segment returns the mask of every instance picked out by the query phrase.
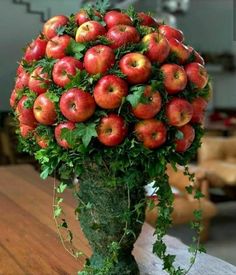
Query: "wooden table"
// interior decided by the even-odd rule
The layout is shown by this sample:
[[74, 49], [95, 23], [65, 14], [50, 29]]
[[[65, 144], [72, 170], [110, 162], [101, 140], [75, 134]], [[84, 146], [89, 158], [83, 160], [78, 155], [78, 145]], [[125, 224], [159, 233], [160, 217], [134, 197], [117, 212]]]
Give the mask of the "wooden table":
[[[29, 165], [20, 165], [16, 166], [0, 167], [0, 275], [34, 275], [75, 274], [83, 267], [83, 260], [76, 261], [64, 250], [59, 240], [53, 220], [52, 215], [52, 203], [53, 179], [49, 179], [45, 181], [40, 180], [38, 173]], [[143, 230], [135, 246], [134, 253], [136, 259], [140, 266], [141, 274], [146, 275], [160, 275], [165, 274], [161, 269], [161, 261], [151, 253], [151, 248], [154, 241], [153, 230], [148, 224], [144, 224]], [[195, 275], [199, 274], [220, 275], [236, 275], [236, 267], [206, 254], [198, 256], [197, 262], [189, 274]], [[68, 221], [72, 221], [70, 224], [72, 230], [77, 233], [75, 245], [79, 247], [87, 255], [91, 254], [90, 248], [81, 231], [78, 223], [75, 219], [73, 211], [75, 204], [70, 193], [66, 193], [64, 207]], [[177, 239], [167, 236], [166, 240], [168, 244], [170, 252], [177, 255], [177, 263], [184, 267], [188, 267], [188, 258], [187, 247]]]

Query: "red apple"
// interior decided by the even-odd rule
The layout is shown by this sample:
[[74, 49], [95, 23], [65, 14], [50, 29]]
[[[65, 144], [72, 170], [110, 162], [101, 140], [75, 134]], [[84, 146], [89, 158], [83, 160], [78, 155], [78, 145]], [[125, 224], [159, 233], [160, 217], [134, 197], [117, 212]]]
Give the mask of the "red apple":
[[72, 88], [64, 93], [61, 97], [60, 102], [60, 109], [63, 115], [69, 120], [73, 122], [81, 122], [85, 121], [91, 117], [94, 114], [96, 106], [94, 99], [89, 93], [77, 88]]
[[109, 29], [106, 35], [108, 39], [111, 43], [111, 48], [115, 49], [120, 47], [126, 44], [131, 43], [138, 43], [140, 40], [140, 36], [136, 28], [132, 26], [126, 25], [116, 25], [118, 26], [113, 26], [113, 27]]
[[106, 30], [99, 22], [95, 21], [88, 21], [79, 26], [78, 30], [77, 28], [76, 36], [75, 38], [76, 42], [83, 43], [96, 40], [98, 37], [99, 36], [104, 35], [106, 32]]
[[84, 67], [88, 73], [93, 74], [104, 73], [114, 65], [115, 61], [115, 55], [113, 51], [110, 47], [103, 45], [98, 45], [91, 48], [85, 53], [84, 60]]
[[67, 49], [70, 43], [71, 37], [68, 35], [63, 35], [61, 36], [56, 36], [49, 40], [46, 47], [46, 55], [51, 58], [58, 59], [63, 58], [67, 53]]
[[[75, 21], [79, 26], [86, 22], [90, 21], [91, 20], [88, 14], [85, 10], [81, 9], [78, 13], [75, 14]], [[98, 11], [94, 10], [93, 13], [94, 11], [95, 16], [102, 18], [102, 16]]]
[[187, 84], [187, 76], [184, 69], [180, 66], [175, 64], [165, 64], [160, 69], [163, 75], [163, 83], [166, 90], [169, 94], [174, 94], [184, 90]]
[[139, 122], [135, 125], [135, 132], [137, 136], [138, 140], [140, 140], [146, 148], [153, 149], [157, 148], [164, 144], [166, 142], [167, 132], [166, 127], [161, 121], [154, 119], [149, 119], [147, 120], [143, 120]]
[[99, 80], [94, 89], [94, 99], [98, 106], [105, 109], [113, 109], [117, 108], [121, 105], [122, 101], [122, 100], [128, 93], [128, 87], [125, 81], [118, 77], [114, 75], [106, 75]]
[[23, 71], [24, 73], [24, 70], [22, 62], [20, 63], [19, 64], [16, 71], [16, 75], [19, 76]]
[[162, 33], [168, 40], [172, 38], [174, 38], [181, 42], [184, 40], [184, 36], [182, 31], [168, 25], [160, 25], [158, 29], [160, 33]]
[[44, 94], [40, 94], [36, 99], [34, 103], [33, 110], [36, 120], [40, 123], [44, 125], [53, 125], [55, 122], [57, 118], [56, 108], [54, 102], [49, 98], [48, 97], [46, 93], [42, 93]]
[[41, 94], [47, 91], [48, 87], [49, 87], [50, 81], [48, 74], [45, 72], [43, 72], [43, 67], [37, 67], [31, 74], [30, 76], [28, 85], [30, 90], [38, 94]]
[[61, 87], [65, 87], [71, 80], [70, 76], [72, 76], [76, 75], [77, 70], [82, 70], [83, 68], [83, 63], [75, 58], [70, 56], [66, 56], [56, 62], [53, 68], [52, 75], [53, 80], [55, 83], [56, 84]]
[[145, 53], [146, 56], [153, 62], [163, 63], [168, 56], [170, 51], [170, 47], [168, 41], [162, 34], [158, 33], [152, 33], [143, 37], [142, 41], [146, 46], [147, 44], [147, 50]]
[[203, 97], [197, 97], [199, 98], [195, 98], [192, 102], [193, 111], [193, 115], [191, 121], [193, 123], [198, 123], [202, 124], [204, 120], [204, 117], [207, 106], [207, 101], [202, 98]]
[[134, 107], [132, 109], [133, 114], [138, 118], [141, 119], [150, 119], [152, 118], [160, 111], [162, 102], [161, 96], [159, 92], [154, 90], [153, 90], [151, 86], [146, 86], [143, 94], [144, 100], [148, 102], [146, 102], [144, 103], [140, 102]]
[[47, 41], [39, 37], [31, 43], [26, 49], [25, 53], [24, 58], [27, 62], [30, 62], [38, 60], [44, 57], [45, 56]]
[[174, 38], [172, 38], [167, 41], [169, 41], [170, 49], [170, 53], [174, 54], [180, 64], [183, 64], [187, 62], [190, 56], [190, 53], [188, 47], [180, 42], [176, 39]]
[[35, 131], [36, 126], [31, 126], [23, 124], [21, 124], [20, 127], [20, 133], [23, 138], [29, 138], [33, 135], [34, 129]]
[[180, 131], [182, 133], [183, 137], [182, 139], [176, 139], [175, 143], [176, 145], [176, 152], [182, 153], [183, 152], [187, 151], [191, 145], [194, 140], [195, 136], [195, 131], [193, 127], [191, 125], [187, 124], [178, 129], [178, 131]]
[[24, 106], [29, 98], [27, 96], [23, 96], [18, 103], [16, 109], [16, 111], [20, 124], [23, 124], [34, 127], [37, 123], [33, 112], [33, 108], [28, 108]]
[[169, 101], [166, 107], [166, 114], [168, 121], [168, 122], [170, 125], [180, 127], [186, 124], [191, 121], [193, 113], [193, 108], [191, 104], [191, 103], [184, 99], [178, 98], [174, 98], [170, 101]]
[[119, 66], [123, 74], [127, 75], [127, 79], [130, 84], [139, 84], [144, 83], [148, 81], [151, 75], [151, 63], [147, 57], [142, 54], [138, 53], [128, 53], [122, 57], [119, 63]]
[[45, 37], [49, 40], [56, 36], [57, 36], [57, 32], [58, 28], [65, 26], [68, 22], [69, 20], [66, 16], [62, 15], [58, 15], [51, 18], [44, 24], [43, 29], [43, 33]]
[[17, 95], [17, 91], [14, 89], [13, 88], [10, 98], [10, 105], [12, 109], [13, 107], [13, 110], [16, 106]]
[[121, 25], [132, 25], [132, 21], [130, 17], [126, 14], [116, 10], [112, 10], [107, 12], [104, 17], [104, 20], [108, 29], [114, 26]]
[[127, 128], [125, 120], [120, 116], [116, 114], [109, 114], [108, 116], [104, 117], [101, 119], [97, 129], [98, 139], [101, 143], [107, 146], [111, 147], [116, 146], [123, 142], [127, 134]]
[[16, 91], [21, 90], [27, 87], [28, 87], [29, 78], [29, 74], [27, 72], [23, 71], [17, 76], [15, 84], [15, 89]]
[[185, 66], [185, 70], [189, 81], [194, 85], [196, 89], [202, 89], [207, 85], [208, 81], [208, 75], [206, 70], [205, 67], [198, 63], [194, 62]]
[[75, 128], [75, 124], [73, 122], [67, 121], [68, 122], [63, 122], [59, 124], [55, 127], [55, 137], [58, 144], [59, 145], [64, 148], [66, 149], [70, 148], [70, 146], [66, 139], [64, 139], [61, 137], [62, 129], [66, 129], [73, 130]]
[[49, 139], [44, 136], [40, 136], [37, 134], [35, 134], [35, 138], [38, 145], [43, 149], [47, 148], [49, 144]]
[[154, 18], [147, 14], [143, 12], [139, 12], [138, 15], [138, 16], [140, 20], [140, 24], [145, 26], [156, 27], [157, 25], [157, 23]]
[[204, 66], [205, 64], [205, 62], [202, 56], [194, 49], [190, 46], [188, 46], [188, 48], [190, 52], [190, 54], [193, 54], [194, 58], [194, 62], [196, 62]]

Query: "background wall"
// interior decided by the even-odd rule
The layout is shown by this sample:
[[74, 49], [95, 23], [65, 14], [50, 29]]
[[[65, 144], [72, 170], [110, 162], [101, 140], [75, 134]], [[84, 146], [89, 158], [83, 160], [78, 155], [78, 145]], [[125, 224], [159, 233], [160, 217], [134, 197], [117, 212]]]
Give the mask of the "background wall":
[[[190, 10], [185, 16], [178, 16], [177, 21], [178, 26], [184, 31], [186, 37], [186, 41], [194, 46], [201, 51], [205, 51], [217, 53], [228, 52], [234, 52], [236, 55], [236, 47], [233, 41], [233, 0], [191, 0]], [[1, 22], [0, 35], [1, 39], [0, 48], [1, 61], [0, 82], [1, 84], [0, 111], [4, 111], [9, 109], [8, 101], [11, 90], [13, 86], [13, 82], [17, 65], [16, 61], [22, 56], [22, 48], [34, 37], [40, 32], [42, 25], [39, 16], [27, 14], [25, 6], [12, 4], [12, 0], [1, 0], [0, 7], [0, 14]], [[215, 92], [214, 105], [221, 107], [235, 107], [235, 102], [236, 73], [229, 73], [225, 72], [215, 73], [210, 71], [214, 81]], [[46, 12], [49, 10], [52, 16], [60, 13], [69, 14], [76, 11], [79, 7], [81, 1], [75, 0], [27, 0], [32, 3], [32, 7], [39, 10], [40, 8]], [[154, 13], [158, 8], [161, 0], [149, 0], [143, 1], [139, 0], [136, 6], [139, 10], [148, 10]]]

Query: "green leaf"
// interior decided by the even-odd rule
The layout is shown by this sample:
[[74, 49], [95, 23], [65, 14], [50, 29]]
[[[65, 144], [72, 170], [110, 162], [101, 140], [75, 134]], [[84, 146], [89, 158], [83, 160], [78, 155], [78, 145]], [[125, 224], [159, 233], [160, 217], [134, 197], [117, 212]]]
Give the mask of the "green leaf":
[[50, 168], [48, 167], [47, 167], [41, 172], [40, 177], [43, 179], [45, 179], [49, 176], [50, 172]]
[[73, 56], [78, 59], [81, 59], [83, 56], [83, 52], [86, 48], [86, 45], [85, 44], [76, 42], [74, 39], [71, 39], [69, 44], [66, 50], [68, 54]]
[[193, 213], [196, 220], [201, 220], [202, 218], [202, 210], [194, 210]]
[[64, 184], [62, 181], [57, 188], [57, 193], [62, 193], [66, 190], [67, 186], [67, 184]]
[[85, 147], [87, 147], [88, 146], [90, 142], [93, 137], [97, 137], [96, 125], [95, 123], [91, 123], [87, 124], [87, 125], [83, 123], [78, 123], [75, 131], [76, 135], [77, 135], [82, 138], [82, 141]]
[[184, 135], [182, 131], [178, 130], [177, 131], [175, 135], [175, 136], [177, 140], [181, 140], [184, 139]]
[[102, 14], [103, 14], [109, 9], [111, 4], [110, 5], [110, 0], [97, 0], [93, 6], [94, 9]]
[[133, 93], [128, 95], [126, 98], [126, 100], [133, 106], [131, 107], [136, 107], [141, 100], [145, 87], [143, 86], [135, 86], [129, 91], [133, 91]]
[[66, 26], [59, 26], [56, 30], [57, 35], [59, 36], [63, 35], [66, 29]]
[[185, 188], [188, 194], [192, 194], [193, 192], [193, 187], [191, 184], [190, 186], [186, 186]]
[[60, 216], [62, 213], [62, 208], [60, 207], [56, 207], [56, 209], [54, 209], [54, 217], [56, 217], [56, 218]]
[[196, 190], [196, 192], [194, 196], [195, 199], [200, 199], [205, 197], [200, 190]]

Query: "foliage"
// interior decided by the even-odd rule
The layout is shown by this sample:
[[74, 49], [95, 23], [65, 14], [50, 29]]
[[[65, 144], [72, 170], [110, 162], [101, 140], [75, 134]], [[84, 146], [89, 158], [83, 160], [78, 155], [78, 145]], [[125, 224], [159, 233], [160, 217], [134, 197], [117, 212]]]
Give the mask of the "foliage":
[[[175, 140], [183, 139], [183, 134], [178, 128], [169, 125], [165, 112], [165, 105], [174, 97], [166, 92], [163, 83], [164, 77], [160, 69], [160, 64], [153, 63], [150, 80], [144, 84], [151, 86], [153, 91], [160, 92], [162, 100], [162, 108], [155, 118], [166, 124], [168, 134], [166, 144], [155, 150], [147, 149], [137, 140], [133, 125], [139, 120], [129, 111], [139, 103], [149, 103], [148, 99], [144, 95], [145, 86], [141, 85], [129, 85], [129, 94], [124, 98], [120, 107], [112, 111], [122, 116], [129, 126], [129, 133], [123, 143], [115, 147], [107, 147], [99, 143], [97, 139], [97, 128], [101, 118], [111, 112], [97, 107], [95, 113], [89, 120], [75, 124], [74, 130], [62, 129], [61, 138], [66, 140], [71, 148], [65, 150], [57, 144], [54, 135], [54, 129], [57, 124], [66, 120], [59, 108], [60, 97], [67, 90], [73, 88], [79, 88], [93, 95], [94, 87], [102, 75], [90, 75], [84, 70], [78, 70], [74, 76], [70, 76], [70, 81], [65, 88], [59, 87], [51, 80], [46, 96], [53, 101], [56, 107], [57, 119], [55, 125], [48, 126], [44, 125], [38, 125], [31, 135], [24, 139], [17, 130], [21, 150], [34, 156], [41, 166], [41, 178], [45, 179], [50, 175], [61, 180], [59, 185], [54, 187], [54, 217], [60, 238], [66, 250], [75, 258], [84, 257], [83, 253], [73, 248], [73, 235], [66, 220], [63, 210], [63, 194], [67, 188], [72, 189], [75, 197], [80, 202], [75, 211], [76, 216], [85, 213], [92, 215], [95, 211], [95, 199], [88, 200], [96, 188], [98, 193], [104, 188], [111, 198], [114, 193], [120, 191], [120, 195], [126, 203], [126, 207], [121, 211], [117, 217], [122, 224], [123, 236], [118, 240], [114, 240], [106, 246], [107, 256], [103, 261], [103, 267], [98, 270], [88, 262], [85, 268], [79, 275], [99, 274], [104, 275], [109, 274], [118, 261], [119, 252], [122, 246], [131, 239], [135, 239], [138, 233], [133, 230], [131, 224], [135, 222], [142, 225], [144, 218], [144, 210], [146, 206], [156, 207], [141, 196], [132, 207], [132, 199], [137, 190], [142, 189], [147, 183], [154, 182], [154, 188], [159, 200], [158, 209], [158, 218], [155, 230], [156, 241], [153, 246], [153, 252], [163, 260], [163, 269], [173, 275], [186, 274], [194, 263], [198, 251], [203, 252], [198, 238], [193, 238], [193, 246], [189, 249], [192, 255], [188, 271], [174, 266], [175, 256], [167, 254], [167, 248], [162, 238], [167, 232], [172, 223], [171, 215], [173, 210], [173, 196], [166, 170], [167, 164], [170, 163], [175, 169], [178, 164], [185, 167], [185, 173], [191, 183], [185, 190], [192, 195], [200, 202], [202, 195], [200, 191], [193, 188], [194, 176], [188, 171], [187, 164], [195, 155], [197, 150], [200, 146], [204, 131], [200, 124], [193, 124], [196, 135], [191, 147], [184, 153], [175, 152]], [[76, 31], [78, 27], [72, 14], [67, 25], [57, 29], [57, 35], [67, 34], [72, 37], [66, 53], [81, 61], [87, 49], [98, 44], [109, 45], [109, 42], [105, 36], [100, 36], [94, 41], [87, 43], [78, 43], [74, 40]], [[140, 42], [122, 46], [114, 51], [116, 60], [115, 64], [107, 73], [126, 79], [119, 66], [120, 59], [126, 54], [132, 52], [138, 52], [144, 54], [147, 50], [147, 46]], [[23, 59], [21, 63], [26, 72], [31, 73], [39, 66], [52, 78], [52, 70], [57, 59], [45, 57], [40, 60], [28, 63]], [[89, 18], [98, 21], [104, 25], [104, 21], [97, 13], [104, 15], [109, 6], [109, 0], [102, 0], [84, 8]], [[192, 83], [188, 83], [186, 90], [174, 96], [186, 99], [191, 102], [197, 97], [208, 97], [210, 92], [210, 83], [203, 89], [199, 91]], [[128, 10], [122, 11], [130, 16], [141, 37], [154, 30], [140, 25], [140, 20], [135, 9], [131, 6]], [[87, 190], [88, 196], [84, 198], [78, 190], [78, 186], [71, 181], [76, 176], [84, 182], [99, 180], [92, 190]], [[25, 87], [17, 93], [17, 103], [25, 94], [28, 98], [25, 104], [25, 108], [32, 108], [37, 95]], [[200, 210], [194, 210], [195, 221], [191, 225], [198, 235], [201, 230], [201, 222], [202, 214]], [[47, 140], [49, 145], [45, 148], [41, 148], [37, 142], [37, 137]], [[167, 61], [177, 63], [176, 56], [170, 54]], [[65, 230], [67, 242], [65, 242], [60, 230]], [[98, 229], [101, 224], [93, 222], [93, 228]], [[117, 202], [117, 208], [121, 207], [121, 202]], [[193, 55], [191, 55], [188, 62], [192, 61]]]

